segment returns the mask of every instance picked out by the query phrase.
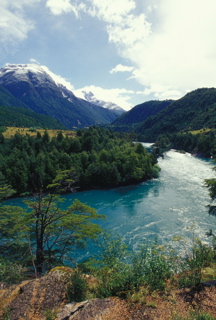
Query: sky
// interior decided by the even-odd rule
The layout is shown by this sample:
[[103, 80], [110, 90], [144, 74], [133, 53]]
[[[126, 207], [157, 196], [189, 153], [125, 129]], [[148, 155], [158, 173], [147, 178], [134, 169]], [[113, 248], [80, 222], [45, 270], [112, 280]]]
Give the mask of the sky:
[[35, 63], [46, 67], [71, 86], [75, 95], [81, 96], [83, 91], [91, 91], [99, 99], [112, 102], [127, 110], [138, 104], [151, 100], [177, 99], [183, 96], [188, 92], [201, 87], [216, 87], [216, 0], [87, 0], [0, 0], [0, 68], [9, 63], [20, 64]]

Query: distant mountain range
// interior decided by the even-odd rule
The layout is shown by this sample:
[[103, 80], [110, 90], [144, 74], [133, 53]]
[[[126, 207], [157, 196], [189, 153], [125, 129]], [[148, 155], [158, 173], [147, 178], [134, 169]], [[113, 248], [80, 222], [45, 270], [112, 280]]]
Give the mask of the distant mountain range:
[[94, 104], [113, 111], [119, 116], [124, 113], [125, 113], [125, 110], [120, 107], [114, 103], [112, 102], [106, 102], [102, 100], [97, 99], [97, 97], [90, 91], [82, 91], [82, 98]]
[[216, 88], [202, 88], [193, 91], [185, 95], [185, 96], [178, 100], [152, 101], [146, 102], [135, 107], [112, 122], [111, 127], [116, 130], [123, 131], [133, 131], [138, 135], [140, 140], [152, 142], [156, 140], [159, 135], [163, 134], [179, 132], [185, 132], [195, 130], [199, 130], [203, 128], [210, 128], [208, 129], [216, 128]]
[[[27, 115], [34, 118], [34, 113], [37, 113], [36, 122], [43, 123], [51, 122], [49, 126], [54, 127], [63, 128], [63, 127], [71, 129], [85, 127], [92, 125], [100, 125], [110, 123], [118, 117], [125, 110], [119, 108], [107, 109], [105, 102], [103, 106], [95, 104], [83, 99], [77, 98], [70, 89], [66, 88], [62, 83], [58, 82], [52, 73], [48, 72], [48, 68], [33, 64], [7, 64], [6, 66], [0, 69], [0, 106], [8, 109], [9, 110], [13, 110], [9, 107], [16, 107], [27, 109], [34, 112]], [[43, 115], [43, 120], [38, 118], [38, 114]], [[18, 113], [25, 111], [20, 109], [15, 111]], [[2, 115], [2, 123], [4, 119]], [[3, 109], [1, 114], [4, 114]]]
[[76, 97], [73, 93], [70, 87], [66, 87], [59, 77], [50, 72], [47, 68], [33, 64], [9, 64], [0, 69], [0, 126], [36, 126], [45, 128], [68, 129], [87, 127], [93, 125], [102, 125], [106, 124], [115, 130], [124, 131], [132, 131], [136, 133], [140, 140], [151, 141], [155, 141], [159, 135], [168, 133], [183, 132], [205, 128], [216, 128], [216, 88], [203, 88], [192, 91], [179, 100], [149, 101], [136, 106], [127, 112], [112, 103], [97, 99], [92, 92], [83, 92], [83, 99]]

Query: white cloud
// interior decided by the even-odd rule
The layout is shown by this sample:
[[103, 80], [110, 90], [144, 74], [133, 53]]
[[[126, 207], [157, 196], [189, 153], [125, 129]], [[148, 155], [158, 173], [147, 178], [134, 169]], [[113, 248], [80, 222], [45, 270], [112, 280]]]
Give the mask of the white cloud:
[[82, 88], [74, 90], [73, 91], [73, 92], [77, 97], [84, 98], [84, 92], [88, 92], [86, 93], [92, 92], [97, 99], [102, 100], [106, 102], [110, 102], [114, 103], [124, 109], [127, 110], [131, 109], [132, 106], [130, 102], [131, 96], [135, 94], [133, 90], [127, 90], [123, 88], [122, 89], [118, 88], [110, 89], [106, 89], [96, 86], [92, 85], [90, 86], [86, 86]]
[[215, 33], [216, 23], [215, 18], [216, 2], [212, 0], [207, 0], [204, 2], [193, 0], [188, 1], [184, 0], [179, 1], [175, 0], [163, 0], [160, 7], [160, 18], [161, 20], [160, 27], [153, 33], [145, 41], [138, 43], [133, 47], [128, 47], [125, 53], [129, 59], [137, 65], [138, 69], [134, 74], [141, 84], [148, 86], [153, 89], [159, 87], [159, 90], [155, 91], [157, 96], [164, 92], [178, 91], [183, 93], [194, 88], [205, 86], [216, 86], [216, 50]]
[[200, 87], [209, 87], [216, 86], [216, 21], [215, 17], [216, 7], [216, 0], [199, 1], [195, 0], [173, 0], [153, 1], [144, 7], [142, 12], [139, 13], [135, 8], [139, 1], [125, 0], [107, 1], [93, 0], [89, 14], [102, 20], [106, 25], [109, 41], [115, 44], [120, 56], [130, 61], [135, 68], [133, 72], [133, 76], [139, 83], [148, 88], [149, 92], [154, 93], [155, 98], [161, 97], [168, 98], [175, 96], [177, 97], [181, 96], [188, 91]]
[[30, 61], [31, 64], [36, 64], [40, 65], [40, 62], [33, 58], [31, 58]]
[[114, 0], [116, 1], [110, 0], [103, 1], [99, 0], [91, 0], [91, 6], [88, 10], [89, 13], [93, 16], [105, 21], [109, 23], [120, 23], [123, 17], [126, 17], [131, 11], [135, 9], [137, 3], [133, 0]]
[[143, 13], [136, 15], [133, 12], [136, 7], [136, 1], [132, 0], [110, 0], [104, 1], [98, 0], [91, 1], [92, 6], [87, 10], [89, 14], [102, 20], [107, 23], [106, 29], [108, 33], [109, 37], [109, 41], [115, 43], [121, 51], [122, 54], [125, 47], [132, 46], [138, 41], [140, 41], [148, 35], [150, 31], [150, 24], [147, 22], [146, 17]]
[[60, 84], [64, 86], [69, 90], [72, 91], [74, 90], [74, 86], [67, 80], [61, 76], [59, 75], [57, 75], [48, 69], [49, 68], [45, 66], [41, 66], [45, 72], [47, 72], [53, 79], [56, 83], [56, 84]]
[[10, 0], [2, 0], [0, 4], [0, 42], [5, 49], [9, 46], [13, 46], [27, 38], [28, 33], [34, 28], [34, 23], [25, 15], [24, 10], [26, 6], [31, 6], [36, 3], [40, 2], [42, 0], [20, 0], [16, 1]]
[[72, 5], [70, 0], [47, 0], [46, 6], [49, 8], [54, 15], [59, 15], [65, 13], [73, 12], [76, 16], [78, 16], [78, 12], [76, 7], [73, 5]]
[[111, 75], [112, 74], [119, 72], [132, 72], [134, 69], [134, 67], [126, 66], [121, 64], [117, 64], [119, 65], [115, 65], [117, 66], [109, 71]]
[[[41, 3], [41, 7], [45, 6], [50, 10], [52, 14], [57, 15], [64, 13], [73, 12], [78, 17], [78, 11], [75, 6], [71, 4], [70, 0], [46, 0], [46, 2], [43, 0], [0, 0], [0, 42], [2, 45], [1, 47], [9, 51], [11, 47], [14, 47], [28, 37], [29, 32], [35, 28], [36, 21], [30, 19], [27, 9], [31, 8], [33, 14], [37, 4]], [[82, 5], [79, 6], [82, 8]], [[30, 15], [33, 16], [34, 14]]]

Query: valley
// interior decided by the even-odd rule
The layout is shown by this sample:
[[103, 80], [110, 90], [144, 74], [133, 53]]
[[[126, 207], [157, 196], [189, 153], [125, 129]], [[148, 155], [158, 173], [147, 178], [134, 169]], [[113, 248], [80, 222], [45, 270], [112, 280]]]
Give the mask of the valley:
[[[192, 310], [202, 317], [202, 312], [208, 312], [203, 320], [213, 320], [216, 315], [214, 307], [207, 307], [197, 302], [199, 311], [194, 304], [201, 294], [209, 301], [210, 297], [203, 283], [214, 282], [216, 271], [214, 222], [214, 201], [216, 197], [216, 181], [213, 167], [216, 154], [216, 88], [201, 88], [190, 92], [178, 100], [148, 101], [136, 106], [127, 112], [113, 104], [84, 93], [84, 99], [76, 97], [71, 89], [58, 82], [55, 76], [39, 66], [30, 64], [26, 65], [8, 65], [0, 69], [0, 287], [0, 295], [4, 302], [0, 307], [0, 318], [16, 320], [16, 314], [28, 313], [30, 319], [61, 319], [57, 314], [67, 304], [88, 300], [87, 304], [103, 308], [106, 300], [110, 306], [109, 314], [114, 320], [122, 319], [120, 314], [115, 315], [112, 310], [121, 306], [126, 319], [142, 319], [140, 312], [145, 313], [144, 319], [178, 320], [170, 314], [165, 315], [162, 311], [167, 301], [176, 301], [172, 312], [178, 312], [183, 317]], [[60, 294], [53, 299], [48, 298], [44, 284], [60, 289]], [[70, 320], [80, 308], [85, 310], [85, 302], [80, 302], [71, 313]], [[153, 142], [152, 150], [143, 141]], [[192, 299], [186, 306], [185, 302], [189, 295]], [[43, 295], [39, 294], [37, 288], [43, 288]], [[9, 295], [12, 289], [14, 296]]]

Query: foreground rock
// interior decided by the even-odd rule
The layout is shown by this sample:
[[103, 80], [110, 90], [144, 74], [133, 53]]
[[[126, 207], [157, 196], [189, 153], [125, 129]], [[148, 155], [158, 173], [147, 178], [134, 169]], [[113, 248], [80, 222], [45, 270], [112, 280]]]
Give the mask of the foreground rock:
[[115, 304], [114, 300], [110, 299], [91, 299], [93, 300], [88, 300], [83, 302], [77, 303], [71, 303], [66, 305], [57, 316], [56, 320], [65, 320], [94, 319], [102, 319], [102, 318], [109, 310], [115, 306]]
[[154, 293], [148, 296], [143, 296], [139, 293], [140, 300], [137, 300], [132, 296], [130, 300], [123, 300], [119, 298], [93, 299], [77, 303], [73, 302], [68, 304], [66, 300], [66, 291], [65, 284], [59, 272], [54, 272], [37, 279], [22, 282], [20, 285], [8, 286], [4, 284], [0, 284], [0, 319], [21, 320], [117, 320], [169, 320], [176, 316], [186, 317], [191, 311], [208, 313], [216, 318], [216, 287], [211, 285], [211, 287], [205, 286], [198, 288], [199, 290], [189, 289], [169, 290], [162, 295]]

